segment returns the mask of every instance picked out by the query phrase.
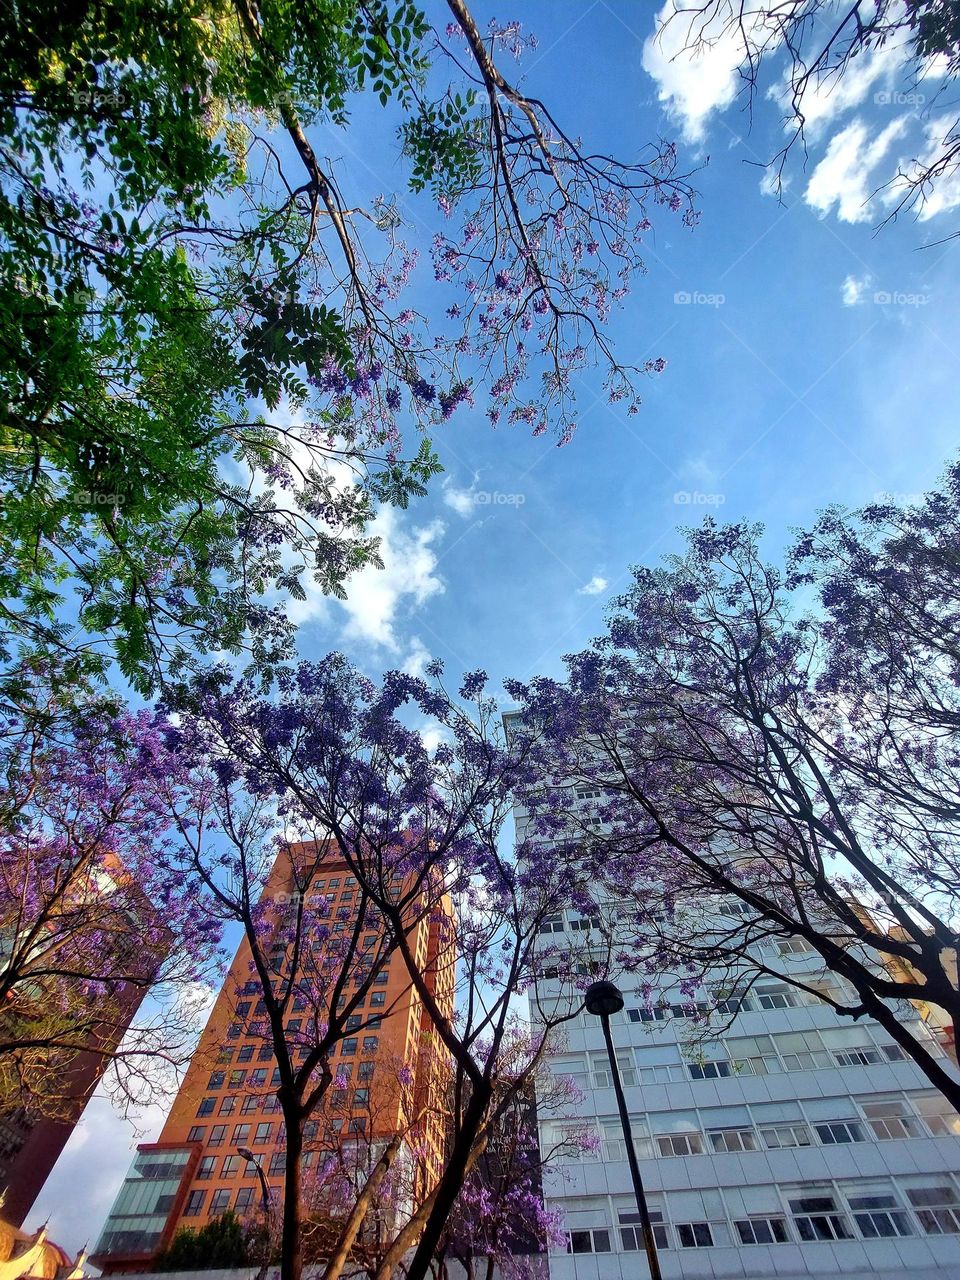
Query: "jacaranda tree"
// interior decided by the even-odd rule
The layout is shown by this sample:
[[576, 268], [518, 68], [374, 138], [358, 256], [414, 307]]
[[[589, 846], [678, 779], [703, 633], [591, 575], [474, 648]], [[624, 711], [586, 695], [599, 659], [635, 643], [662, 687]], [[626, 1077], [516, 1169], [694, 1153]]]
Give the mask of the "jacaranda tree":
[[[191, 873], [205, 879], [223, 914], [242, 923], [267, 1016], [262, 1033], [271, 1041], [281, 1076], [276, 1094], [286, 1125], [281, 1269], [284, 1280], [298, 1280], [302, 1261], [304, 1186], [301, 1167], [305, 1128], [337, 1085], [331, 1055], [347, 1021], [385, 957], [399, 958], [423, 1010], [446, 1087], [447, 1145], [443, 1166], [376, 1253], [376, 1280], [389, 1280], [401, 1266], [415, 1280], [427, 1275], [466, 1182], [518, 1097], [526, 1099], [552, 1033], [577, 1013], [583, 994], [571, 979], [531, 1035], [515, 1013], [515, 998], [533, 985], [541, 960], [539, 929], [559, 898], [575, 889], [566, 867], [549, 859], [530, 865], [504, 850], [501, 834], [516, 788], [532, 784], [537, 738], [525, 734], [507, 743], [482, 672], [467, 676], [456, 699], [443, 690], [436, 665], [433, 684], [395, 671], [375, 686], [337, 653], [280, 676], [274, 696], [265, 697], [225, 672], [207, 673], [168, 743], [195, 778], [193, 806], [178, 810], [184, 845], [191, 845]], [[356, 914], [335, 924], [324, 919], [323, 894], [309, 892], [320, 846], [334, 851], [357, 879]], [[297, 900], [287, 908], [279, 935], [276, 911], [260, 895], [278, 846], [265, 838], [274, 830], [299, 864]], [[443, 928], [429, 966], [414, 944], [419, 921]], [[291, 1038], [284, 1015], [298, 995], [311, 1015], [310, 1026]], [[363, 1217], [372, 1200], [360, 1189], [361, 1215], [350, 1213], [344, 1227], [363, 1245]], [[443, 742], [429, 751], [415, 725], [428, 719], [442, 729]], [[288, 957], [277, 974], [270, 967], [271, 948], [278, 943]], [[338, 1267], [346, 1263], [350, 1244], [344, 1235], [332, 1251]]]
[[[79, 653], [96, 674], [111, 654], [140, 692], [181, 674], [199, 654], [248, 651], [261, 676], [291, 647], [291, 628], [277, 596], [302, 596], [305, 582], [337, 595], [351, 571], [378, 556], [366, 526], [377, 503], [406, 504], [439, 468], [429, 433], [478, 396], [490, 414], [568, 439], [574, 428], [573, 376], [590, 363], [600, 363], [612, 397], [636, 404], [635, 373], [615, 356], [607, 330], [610, 309], [642, 265], [642, 239], [655, 204], [690, 214], [690, 194], [670, 145], [651, 144], [630, 164], [584, 149], [543, 103], [518, 88], [502, 67], [534, 43], [515, 22], [479, 31], [461, 0], [450, 0], [436, 29], [411, 0], [189, 0], [113, 0], [69, 9], [51, 1], [28, 7], [0, 33], [0, 565], [0, 661], [31, 653]], [[400, 142], [411, 195], [436, 223], [431, 274], [441, 328], [431, 328], [411, 296], [419, 249], [405, 238], [397, 203], [367, 192], [360, 168], [324, 159], [328, 131], [347, 152]], [[351, 123], [365, 96], [380, 105], [383, 135], [373, 138]]]
[[[852, 513], [828, 512], [797, 544], [788, 575], [762, 559], [755, 526], [705, 524], [687, 533], [687, 550], [657, 569], [636, 568], [632, 588], [613, 602], [608, 631], [587, 650], [567, 658], [569, 680], [513, 686], [527, 717], [554, 740], [550, 781], [533, 801], [541, 831], [564, 837], [570, 857], [642, 905], [653, 888], [658, 902], [635, 915], [633, 950], [659, 966], [697, 974], [727, 962], [740, 974], [770, 973], [826, 1001], [845, 1017], [872, 1017], [959, 1110], [960, 1087], [933, 1040], [902, 1017], [897, 1000], [916, 1000], [940, 1010], [955, 1028], [960, 1014], [957, 980], [958, 811], [957, 540], [955, 463], [942, 487], [911, 509], [882, 505]], [[691, 932], [689, 908], [716, 894], [741, 905], [720, 932]], [[771, 943], [816, 951], [836, 985], [806, 982]], [[576, 830], [562, 814], [576, 785], [596, 793]], [[820, 590], [820, 608], [804, 615], [794, 605], [793, 587]]]

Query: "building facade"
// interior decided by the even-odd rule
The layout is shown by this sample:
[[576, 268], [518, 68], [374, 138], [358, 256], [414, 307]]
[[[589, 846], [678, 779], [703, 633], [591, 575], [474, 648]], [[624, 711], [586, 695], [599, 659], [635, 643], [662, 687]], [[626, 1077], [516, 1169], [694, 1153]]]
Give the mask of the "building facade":
[[[531, 1000], [534, 1021], [582, 1001], [582, 988], [591, 976], [610, 976], [621, 987], [626, 1003], [610, 1024], [664, 1276], [686, 1280], [758, 1277], [855, 1277], [859, 1280], [891, 1280], [904, 1276], [960, 1280], [960, 1117], [875, 1021], [852, 1021], [784, 981], [758, 980], [743, 998], [718, 1004], [684, 994], [680, 975], [638, 976], [617, 971], [617, 926], [631, 908], [612, 902], [595, 886], [590, 911], [566, 909], [544, 922], [539, 940], [544, 959]], [[546, 1206], [564, 1210], [565, 1243], [549, 1253], [552, 1280], [632, 1280], [649, 1274], [601, 1023], [581, 1009], [549, 1057], [552, 1072], [575, 1079], [584, 1101], [559, 1113], [538, 1108], [542, 1149], [555, 1149], [571, 1132], [588, 1139], [584, 1153], [547, 1167]], [[815, 985], [836, 983], [816, 954], [794, 939], [763, 943], [776, 950], [776, 965]], [[737, 900], [704, 899], [697, 927], [709, 932], [741, 909]], [[902, 1019], [949, 1068], [950, 1059], [911, 1003], [900, 1002]], [[525, 835], [526, 817], [517, 813], [518, 835]], [[731, 977], [717, 974], [717, 989]]]
[[[279, 1079], [270, 1037], [265, 1034], [259, 981], [254, 975], [247, 939], [240, 944], [158, 1141], [140, 1146], [91, 1258], [107, 1273], [147, 1270], [154, 1255], [169, 1244], [178, 1227], [200, 1227], [229, 1210], [242, 1218], [262, 1213], [260, 1172], [274, 1201], [278, 1203], [284, 1175], [285, 1132], [277, 1094]], [[334, 1084], [306, 1129], [301, 1165], [305, 1182], [326, 1157], [350, 1148], [374, 1153], [418, 1116], [415, 1156], [406, 1156], [410, 1195], [416, 1197], [440, 1175], [444, 1135], [441, 1099], [445, 1073], [432, 1046], [430, 1020], [401, 955], [396, 951], [375, 973], [361, 1005], [348, 1019], [345, 1036], [333, 1049]], [[409, 946], [427, 989], [446, 1013], [452, 1013], [454, 977], [449, 933], [443, 926], [450, 906], [446, 902], [416, 919], [407, 935]], [[347, 865], [334, 852], [320, 860], [308, 892], [326, 899], [337, 931], [349, 929], [356, 914], [357, 884]], [[290, 864], [281, 853], [263, 893], [269, 903], [290, 898]], [[312, 1013], [304, 999], [292, 1000], [285, 1028], [291, 1043]], [[360, 968], [348, 975], [347, 990], [363, 984]], [[371, 932], [367, 949], [375, 952], [377, 939]]]
[[[9, 1007], [20, 1020], [21, 1033], [28, 1035], [34, 1018], [41, 1029], [48, 1004], [75, 1017], [83, 1032], [74, 1034], [90, 1048], [66, 1051], [51, 1047], [46, 1056], [46, 1069], [55, 1082], [48, 1099], [0, 1114], [0, 1193], [5, 1221], [20, 1227], [31, 1209], [143, 1001], [152, 978], [166, 957], [166, 942], [158, 940], [156, 911], [116, 858], [102, 859], [93, 883], [86, 876], [74, 892], [86, 902], [93, 893], [104, 903], [103, 912], [81, 912], [81, 930], [73, 920], [65, 930], [72, 943], [85, 931], [96, 931], [99, 937], [111, 938], [117, 954], [103, 956], [103, 979], [109, 981], [112, 970], [136, 979], [101, 983], [95, 996], [88, 994], [82, 982], [59, 976], [36, 985], [27, 995], [19, 991]], [[136, 954], [131, 956], [131, 939], [138, 939]], [[142, 941], [149, 936], [155, 940], [149, 950]], [[56, 921], [49, 928], [56, 938]]]

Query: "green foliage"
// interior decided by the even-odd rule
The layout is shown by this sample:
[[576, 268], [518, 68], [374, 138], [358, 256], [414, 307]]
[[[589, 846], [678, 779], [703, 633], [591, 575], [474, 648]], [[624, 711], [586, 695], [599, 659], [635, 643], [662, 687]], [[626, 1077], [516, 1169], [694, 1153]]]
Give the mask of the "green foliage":
[[254, 1260], [254, 1253], [249, 1244], [242, 1225], [233, 1212], [227, 1212], [198, 1229], [186, 1227], [178, 1229], [169, 1247], [157, 1255], [153, 1262], [153, 1272], [224, 1269], [250, 1265]]
[[[346, 126], [350, 94], [366, 89], [429, 121], [432, 108], [420, 102], [428, 24], [415, 4], [349, 0], [237, 0], [108, 0], [98, 4], [38, 0], [0, 30], [0, 665], [73, 662], [76, 675], [99, 676], [114, 658], [129, 681], [144, 694], [206, 652], [247, 652], [262, 676], [290, 649], [291, 631], [281, 606], [266, 608], [257, 596], [304, 595], [304, 575], [338, 596], [349, 572], [376, 559], [376, 541], [364, 535], [376, 500], [405, 505], [441, 467], [426, 441], [413, 460], [393, 459], [383, 440], [357, 429], [350, 396], [312, 408], [310, 384], [331, 364], [354, 376], [356, 334], [336, 306], [317, 301], [317, 278], [331, 269], [297, 203], [248, 170], [252, 122], [298, 127], [318, 117]], [[414, 172], [461, 187], [472, 171], [461, 143], [468, 108], [458, 100], [421, 146]], [[300, 431], [266, 420], [250, 402], [312, 419]], [[334, 484], [331, 460], [348, 466], [353, 485]]]

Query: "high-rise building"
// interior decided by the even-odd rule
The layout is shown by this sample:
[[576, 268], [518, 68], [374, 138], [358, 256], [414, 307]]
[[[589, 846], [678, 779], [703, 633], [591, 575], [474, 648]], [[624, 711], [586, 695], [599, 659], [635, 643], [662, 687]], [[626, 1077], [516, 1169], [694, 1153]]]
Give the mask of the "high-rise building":
[[[611, 1018], [611, 1029], [664, 1276], [689, 1280], [776, 1276], [781, 1280], [840, 1275], [865, 1280], [960, 1278], [960, 1117], [880, 1025], [866, 1017], [853, 1021], [787, 982], [760, 978], [740, 1000], [731, 1000], [705, 1020], [716, 1000], [698, 1003], [681, 989], [681, 975], [662, 973], [658, 979], [617, 972], [610, 943], [627, 908], [595, 889], [589, 913], [562, 903], [542, 928], [543, 963], [532, 1003], [549, 1014], [572, 994], [568, 974], [608, 974], [622, 987], [626, 1008]], [[581, 1010], [548, 1060], [551, 1071], [577, 1081], [584, 1101], [559, 1113], [539, 1106], [540, 1142], [550, 1150], [572, 1131], [592, 1138], [583, 1153], [547, 1171], [545, 1201], [565, 1213], [566, 1246], [550, 1252], [552, 1280], [632, 1280], [647, 1274], [637, 1208], [600, 1020]], [[814, 983], [835, 983], [834, 995], [844, 997], [841, 981], [823, 972], [820, 958], [795, 939], [766, 940], [773, 966]], [[949, 1071], [954, 1069], [937, 1040], [908, 1002], [899, 1002], [901, 1019]], [[707, 932], [742, 909], [737, 899], [703, 899], [699, 927]], [[721, 992], [731, 972], [705, 976]], [[528, 827], [522, 808], [516, 816], [521, 838]], [[572, 965], [562, 963], [566, 950], [576, 954]]]
[[[77, 877], [73, 891], [64, 896], [64, 934], [70, 946], [83, 945], [84, 934], [95, 935], [102, 954], [96, 971], [100, 980], [92, 993], [87, 982], [56, 973], [61, 964], [57, 951], [57, 919], [52, 918], [47, 930], [51, 938], [48, 966], [57, 976], [35, 980], [28, 991], [15, 993], [7, 1008], [7, 1034], [27, 1040], [34, 1025], [40, 1036], [52, 1034], [52, 1047], [40, 1050], [23, 1068], [25, 1087], [38, 1095], [27, 1105], [0, 1114], [0, 1192], [5, 1220], [21, 1227], [146, 995], [152, 977], [164, 958], [165, 942], [145, 946], [144, 938], [157, 938], [155, 909], [114, 857], [99, 861], [95, 877]], [[62, 1048], [65, 1030], [80, 1041], [79, 1048]], [[58, 1025], [53, 1034], [47, 1020], [52, 1011]], [[68, 958], [61, 961], [65, 974], [72, 967]], [[17, 1018], [16, 1031], [9, 1026], [12, 1018]]]
[[[229, 1210], [244, 1218], [261, 1213], [261, 1173], [278, 1199], [283, 1182], [286, 1137], [276, 1090], [279, 1082], [270, 1036], [266, 1035], [248, 941], [242, 940], [157, 1142], [141, 1144], [91, 1257], [105, 1273], [143, 1271], [182, 1225], [197, 1228]], [[301, 1165], [307, 1185], [311, 1170], [331, 1155], [349, 1149], [377, 1152], [416, 1116], [423, 1117], [404, 1149], [410, 1196], [417, 1197], [439, 1177], [445, 1139], [442, 1097], [446, 1073], [434, 1047], [430, 1020], [401, 955], [395, 950], [375, 973], [360, 1007], [351, 1015], [331, 1063], [336, 1080], [306, 1128]], [[452, 1014], [454, 979], [448, 900], [444, 899], [428, 911], [415, 912], [408, 935], [409, 948], [428, 991], [446, 1015]], [[316, 860], [316, 873], [307, 891], [312, 900], [325, 899], [340, 934], [356, 918], [357, 882], [332, 846], [330, 856]], [[263, 902], [274, 903], [291, 898], [291, 862], [282, 852], [264, 889]], [[314, 1012], [300, 996], [291, 1002], [285, 1029], [292, 1043]], [[375, 953], [381, 931], [371, 922], [365, 949]], [[348, 992], [365, 981], [361, 965], [348, 975]]]

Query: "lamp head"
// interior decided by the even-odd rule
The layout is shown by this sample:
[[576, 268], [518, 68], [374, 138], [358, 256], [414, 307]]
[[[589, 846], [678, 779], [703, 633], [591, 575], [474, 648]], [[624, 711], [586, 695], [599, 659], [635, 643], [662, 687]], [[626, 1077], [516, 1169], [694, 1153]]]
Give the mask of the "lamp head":
[[607, 980], [601, 980], [590, 984], [585, 993], [585, 1006], [588, 1012], [594, 1016], [607, 1017], [622, 1010], [625, 1002], [622, 994], [615, 984]]

